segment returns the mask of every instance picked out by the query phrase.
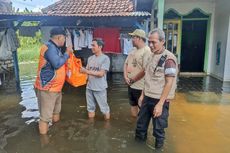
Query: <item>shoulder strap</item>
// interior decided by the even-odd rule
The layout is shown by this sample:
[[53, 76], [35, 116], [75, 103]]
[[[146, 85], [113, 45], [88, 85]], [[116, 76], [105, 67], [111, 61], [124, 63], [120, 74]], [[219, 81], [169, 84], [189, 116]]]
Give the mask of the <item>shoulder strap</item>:
[[155, 67], [154, 72], [155, 74], [155, 72], [157, 68], [157, 67], [161, 67], [166, 60], [167, 58], [167, 54], [163, 55], [162, 55], [158, 62], [157, 66]]

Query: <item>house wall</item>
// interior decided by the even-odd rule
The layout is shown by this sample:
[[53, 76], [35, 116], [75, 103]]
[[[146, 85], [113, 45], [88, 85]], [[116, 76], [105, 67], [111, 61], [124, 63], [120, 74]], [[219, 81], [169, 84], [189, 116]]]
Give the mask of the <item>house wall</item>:
[[[174, 9], [175, 10], [182, 15], [185, 15], [192, 11], [193, 9], [198, 8], [205, 12], [205, 13], [210, 15], [209, 27], [207, 32], [209, 37], [206, 38], [210, 40], [207, 40], [206, 42], [208, 46], [205, 47], [209, 50], [207, 50], [205, 60], [206, 58], [207, 63], [205, 63], [206, 66], [205, 71], [209, 74], [221, 80], [226, 81], [230, 81], [230, 70], [228, 66], [229, 64], [230, 66], [230, 1], [228, 0], [201, 0], [203, 1], [197, 0], [165, 0], [165, 12], [170, 9]], [[220, 62], [217, 66], [216, 62], [216, 58], [217, 42], [221, 42]]]
[[[218, 0], [220, 1], [216, 1], [215, 10], [214, 33], [214, 37], [212, 50], [211, 67], [211, 74], [217, 78], [224, 81], [230, 81], [230, 71], [229, 67], [230, 63], [230, 45], [229, 47], [230, 39], [230, 18], [229, 20], [230, 14], [230, 1], [228, 0]], [[217, 42], [221, 42], [220, 61], [219, 65], [216, 64], [216, 56]]]
[[208, 22], [209, 24], [208, 26], [206, 46], [205, 56], [204, 71], [208, 74], [212, 73], [211, 72], [211, 53], [213, 45], [212, 44], [213, 40], [214, 28], [215, 10], [215, 1], [213, 0], [201, 0], [203, 1], [197, 0], [165, 0], [165, 11], [166, 13], [169, 9], [173, 9], [175, 10], [181, 15], [186, 15], [193, 11], [195, 9], [201, 9], [205, 14], [209, 14], [210, 16], [210, 18]]
[[225, 62], [224, 77], [224, 81], [230, 81], [230, 67], [229, 69], [230, 61], [230, 15], [229, 18], [229, 22], [228, 33], [227, 44], [226, 51]]

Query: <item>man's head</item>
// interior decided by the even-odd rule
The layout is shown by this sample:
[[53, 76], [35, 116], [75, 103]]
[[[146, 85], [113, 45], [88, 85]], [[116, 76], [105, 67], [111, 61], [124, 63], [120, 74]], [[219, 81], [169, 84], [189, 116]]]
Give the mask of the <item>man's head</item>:
[[133, 46], [139, 48], [144, 45], [146, 40], [146, 36], [145, 31], [144, 31], [140, 29], [137, 29], [133, 32], [128, 34], [131, 35], [132, 39]]
[[148, 43], [150, 48], [153, 53], [156, 53], [162, 51], [163, 47], [164, 47], [165, 39], [165, 35], [164, 31], [158, 28], [154, 29], [149, 33]]
[[60, 47], [64, 46], [65, 42], [65, 39], [66, 33], [64, 29], [65, 28], [58, 27], [54, 27], [56, 28], [51, 29], [50, 34], [51, 39], [55, 42], [56, 45]]
[[94, 38], [92, 42], [92, 51], [94, 54], [98, 54], [97, 53], [102, 51], [102, 49], [104, 46], [104, 40], [103, 42], [102, 38]]

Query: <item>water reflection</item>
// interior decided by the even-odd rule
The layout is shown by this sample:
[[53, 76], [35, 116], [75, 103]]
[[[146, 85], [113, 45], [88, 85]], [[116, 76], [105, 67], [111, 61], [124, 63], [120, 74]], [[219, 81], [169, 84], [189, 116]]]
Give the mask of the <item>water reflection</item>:
[[20, 66], [21, 70], [21, 76], [20, 80], [21, 86], [21, 101], [19, 104], [23, 106], [25, 109], [22, 113], [22, 118], [25, 119], [26, 119], [26, 124], [30, 124], [30, 123], [38, 121], [39, 115], [38, 107], [37, 103], [37, 99], [33, 88], [33, 84], [35, 79], [36, 71], [36, 63], [32, 63], [34, 64], [25, 64]]

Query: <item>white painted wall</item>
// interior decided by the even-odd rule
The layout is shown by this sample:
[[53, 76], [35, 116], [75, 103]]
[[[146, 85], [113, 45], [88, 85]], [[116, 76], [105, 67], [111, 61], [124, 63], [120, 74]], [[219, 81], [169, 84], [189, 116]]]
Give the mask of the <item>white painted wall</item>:
[[227, 44], [225, 58], [225, 62], [224, 75], [224, 79], [222, 80], [226, 81], [230, 81], [230, 15], [229, 17], [229, 22], [228, 33]]
[[[224, 81], [228, 81], [226, 79], [228, 78], [230, 82], [230, 70], [227, 69], [227, 68], [230, 63], [229, 59], [227, 57], [229, 53], [229, 50], [227, 54], [226, 55], [228, 41], [229, 33], [229, 28], [230, 2], [229, 0], [218, 0], [217, 2], [216, 0], [215, 11], [214, 26], [213, 45], [211, 53], [211, 72], [210, 70], [211, 75], [212, 75]], [[221, 47], [220, 64], [218, 65], [216, 65], [216, 56], [217, 42], [220, 41], [221, 43]], [[227, 58], [227, 62], [226, 60]]]
[[199, 8], [205, 12], [206, 13], [210, 14], [214, 12], [215, 4], [214, 0], [165, 0], [165, 11], [166, 11], [171, 8], [173, 8], [179, 12], [179, 13], [184, 15], [189, 13], [190, 12], [195, 8]]

